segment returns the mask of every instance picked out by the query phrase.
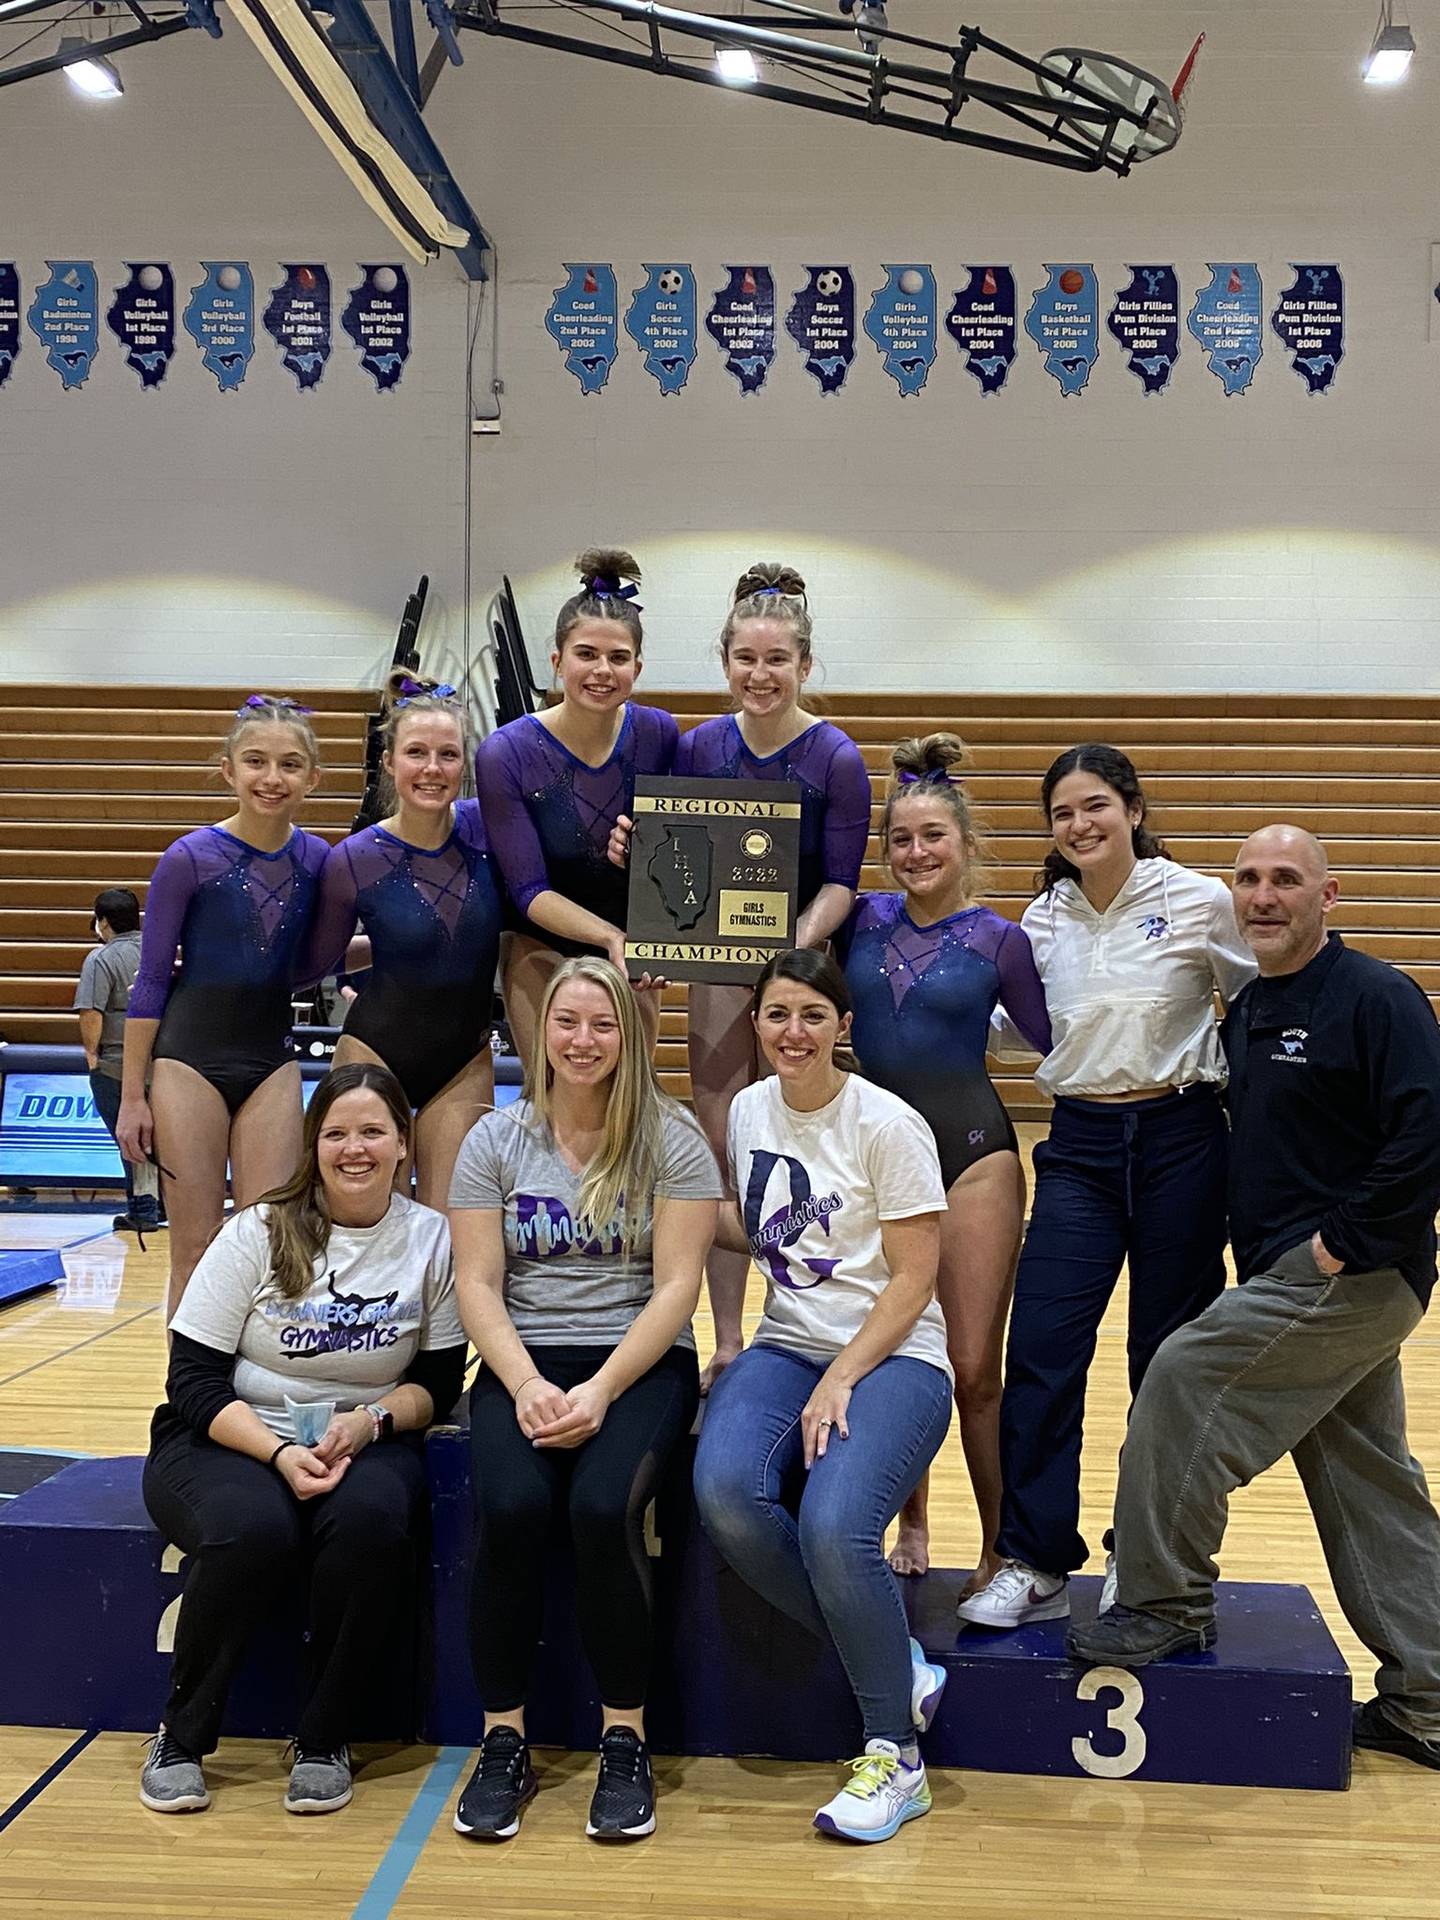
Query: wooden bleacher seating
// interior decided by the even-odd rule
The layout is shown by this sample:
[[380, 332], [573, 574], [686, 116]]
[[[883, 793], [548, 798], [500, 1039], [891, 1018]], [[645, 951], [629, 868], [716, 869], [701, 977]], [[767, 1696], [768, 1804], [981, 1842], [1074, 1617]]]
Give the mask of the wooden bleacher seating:
[[[1040, 775], [1055, 753], [1083, 738], [1106, 739], [1129, 751], [1145, 781], [1155, 823], [1179, 859], [1224, 875], [1240, 840], [1257, 826], [1282, 817], [1313, 829], [1327, 841], [1343, 893], [1333, 921], [1357, 946], [1404, 967], [1440, 1005], [1440, 886], [1432, 810], [1440, 756], [1440, 697], [1426, 696], [870, 694], [826, 695], [825, 712], [859, 742], [871, 774], [878, 816], [891, 743], [903, 734], [953, 727], [973, 748], [971, 795], [990, 833], [989, 900], [1018, 919], [1048, 843], [1035, 805]], [[0, 692], [0, 1033], [10, 1040], [72, 1042], [79, 1036], [69, 1004], [89, 935], [89, 900], [104, 885], [130, 885], [142, 896], [156, 856], [179, 832], [225, 814], [230, 803], [215, 766], [216, 745], [247, 689], [13, 686]], [[291, 688], [314, 712], [326, 759], [325, 779], [303, 815], [306, 826], [332, 840], [346, 832], [359, 796], [365, 715], [374, 693]], [[659, 1065], [668, 1088], [686, 1094], [684, 993], [671, 988], [662, 1015]], [[999, 1070], [1004, 1097], [1016, 1116], [1040, 1118], [1045, 1108], [1022, 1065]], [[688, 727], [720, 710], [717, 694], [649, 694]], [[872, 837], [863, 885], [889, 885]]]

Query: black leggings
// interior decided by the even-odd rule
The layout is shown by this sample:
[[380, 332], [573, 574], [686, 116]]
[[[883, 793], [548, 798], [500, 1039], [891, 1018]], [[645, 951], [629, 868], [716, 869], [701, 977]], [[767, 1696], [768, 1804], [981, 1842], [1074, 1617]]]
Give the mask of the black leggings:
[[299, 1600], [308, 1563], [310, 1686], [295, 1732], [301, 1744], [330, 1751], [351, 1740], [378, 1673], [400, 1656], [414, 1588], [415, 1542], [427, 1490], [422, 1450], [410, 1435], [378, 1443], [357, 1454], [334, 1491], [302, 1503], [273, 1468], [191, 1432], [167, 1407], [156, 1413], [143, 1479], [144, 1504], [160, 1531], [191, 1558], [176, 1631], [171, 1691], [163, 1721], [183, 1747], [202, 1755], [216, 1746], [229, 1687], [252, 1632]]
[[[536, 1448], [519, 1429], [510, 1395], [494, 1375], [482, 1371], [471, 1393], [472, 1485], [476, 1507], [477, 1539], [471, 1602], [471, 1650], [478, 1689], [487, 1713], [512, 1713], [525, 1706], [543, 1615], [543, 1591], [549, 1529], [558, 1504], [564, 1501], [575, 1551], [577, 1608], [582, 1639], [605, 1706], [632, 1711], [644, 1705], [653, 1656], [651, 1583], [643, 1535], [643, 1515], [669, 1456], [693, 1423], [698, 1401], [698, 1368], [694, 1350], [675, 1346], [612, 1404], [598, 1433], [577, 1449]], [[529, 1346], [547, 1381], [567, 1390], [596, 1373], [613, 1348]]]

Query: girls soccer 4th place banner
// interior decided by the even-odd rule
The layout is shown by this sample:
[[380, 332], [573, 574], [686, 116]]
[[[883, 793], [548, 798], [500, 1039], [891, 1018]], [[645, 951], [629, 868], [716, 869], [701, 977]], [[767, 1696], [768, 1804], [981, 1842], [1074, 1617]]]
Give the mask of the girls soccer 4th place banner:
[[773, 953], [794, 946], [801, 807], [792, 783], [652, 777], [637, 779], [630, 850], [626, 962], [632, 972], [658, 974], [673, 980], [748, 985]]

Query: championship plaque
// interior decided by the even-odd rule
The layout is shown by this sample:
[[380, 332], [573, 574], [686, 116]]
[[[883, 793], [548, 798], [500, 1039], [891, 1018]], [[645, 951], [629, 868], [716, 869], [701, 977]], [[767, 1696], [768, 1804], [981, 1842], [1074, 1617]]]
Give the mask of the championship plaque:
[[750, 985], [771, 954], [794, 946], [801, 809], [797, 788], [792, 783], [653, 777], [637, 779], [629, 860], [629, 901], [625, 959], [633, 973], [651, 972], [674, 980]]

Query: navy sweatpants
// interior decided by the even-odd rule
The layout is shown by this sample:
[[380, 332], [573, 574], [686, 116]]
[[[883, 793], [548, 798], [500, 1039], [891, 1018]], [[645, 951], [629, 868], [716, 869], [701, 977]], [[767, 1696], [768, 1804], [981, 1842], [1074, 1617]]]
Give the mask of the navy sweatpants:
[[998, 1552], [1054, 1575], [1083, 1567], [1088, 1549], [1079, 1531], [1079, 1482], [1085, 1391], [1100, 1322], [1125, 1262], [1129, 1263], [1128, 1364], [1132, 1400], [1156, 1351], [1171, 1333], [1203, 1311], [1223, 1290], [1229, 1130], [1219, 1096], [1210, 1087], [1200, 1086], [1125, 1105], [1057, 1099], [1049, 1137], [1035, 1148], [1036, 1189], [1019, 1266], [1009, 1331], [1001, 1419], [1003, 1500]]

